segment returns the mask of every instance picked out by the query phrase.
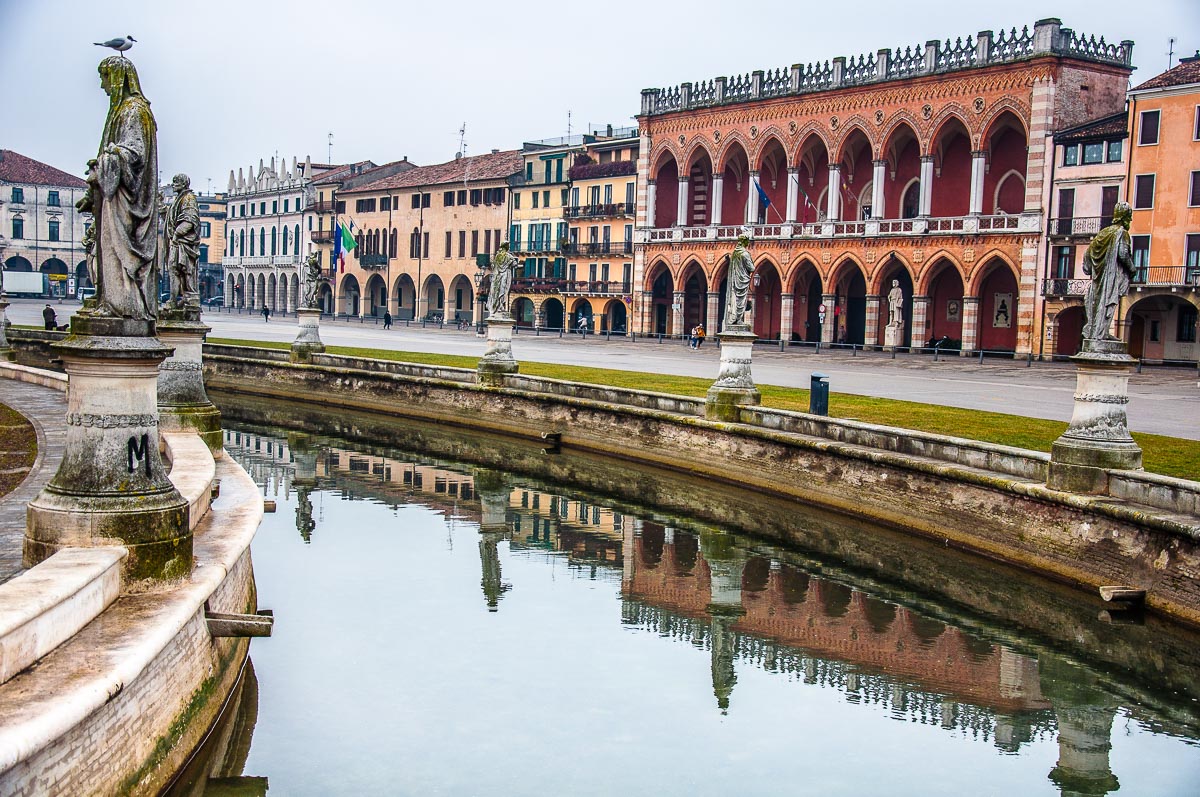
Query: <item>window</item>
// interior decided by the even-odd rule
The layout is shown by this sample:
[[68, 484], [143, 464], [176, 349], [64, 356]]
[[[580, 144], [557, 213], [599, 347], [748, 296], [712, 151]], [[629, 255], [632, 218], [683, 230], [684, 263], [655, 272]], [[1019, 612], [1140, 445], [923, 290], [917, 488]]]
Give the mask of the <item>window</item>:
[[1159, 131], [1160, 111], [1154, 110], [1152, 111], [1143, 111], [1140, 115], [1139, 135], [1138, 144], [1142, 146], [1147, 145], [1156, 145], [1159, 140]]
[[59, 191], [55, 190], [49, 190], [47, 193], [47, 206], [54, 207], [60, 207], [60, 200]]
[[520, 202], [521, 194], [518, 192], [513, 192], [513, 208], [517, 210], [521, 208]]
[[451, 231], [446, 231], [445, 236], [445, 252], [444, 257], [449, 259], [452, 255], [452, 241], [453, 235]]
[[475, 206], [482, 204], [482, 189], [470, 189], [470, 205]]
[[418, 259], [420, 256], [420, 233], [419, 229], [414, 227], [410, 236], [410, 242], [409, 257], [413, 259]]
[[459, 206], [467, 205], [467, 191], [464, 189], [456, 191], [456, 197], [455, 204]]
[[462, 258], [466, 257], [466, 231], [459, 231], [458, 252], [458, 257]]
[[567, 206], [568, 202], [569, 194], [569, 189], [563, 188], [560, 193], [560, 202], [561, 206]]
[[14, 203], [24, 203], [23, 188], [17, 187], [12, 187], [11, 200]]
[[1065, 145], [1063, 152], [1063, 166], [1071, 166], [1078, 165], [1079, 161], [1079, 145], [1075, 144]]
[[1154, 207], [1155, 178], [1155, 174], [1144, 174], [1135, 176], [1134, 209], [1149, 209]]
[[1192, 171], [1190, 174], [1189, 206], [1193, 207], [1200, 206], [1200, 171]]
[[516, 251], [520, 249], [521, 243], [521, 227], [517, 224], [510, 225], [510, 233], [509, 237], [510, 249]]
[[379, 210], [383, 212], [392, 211], [391, 199], [390, 195], [379, 199]]
[[450, 207], [454, 206], [455, 192], [453, 191], [445, 191], [443, 197], [443, 207]]
[[56, 242], [60, 240], [60, 222], [56, 220], [52, 220], [48, 222], [48, 241]]
[[429, 258], [430, 234], [429, 232], [425, 232], [423, 238], [423, 257], [427, 259]]
[[240, 208], [240, 216], [245, 218], [246, 214], [246, 206], [244, 203], [239, 206]]
[[1150, 342], [1160, 342], [1160, 332], [1161, 326], [1160, 319], [1151, 319], [1150, 325], [1149, 338]]
[[532, 208], [538, 208], [539, 206], [540, 196], [539, 192], [535, 191], [532, 194]]
[[284, 213], [288, 213], [289, 212], [290, 200], [288, 199], [284, 199]]
[[277, 230], [274, 226], [271, 229], [271, 255], [277, 255], [277, 245], [278, 241]]
[[278, 214], [278, 200], [272, 200], [272, 214]]
[[1068, 235], [1072, 234], [1074, 210], [1075, 189], [1071, 188], [1059, 189], [1058, 201], [1057, 224], [1054, 233], [1058, 235]]
[[527, 182], [532, 182], [533, 178], [533, 162], [527, 162], [525, 172], [525, 178]]
[[260, 204], [260, 210], [259, 215], [266, 215], [266, 201], [261, 201]]
[[200, 224], [200, 233], [201, 237], [207, 238], [211, 236], [211, 223], [202, 221]]
[[[239, 256], [246, 256], [246, 230], [242, 229], [240, 232]], [[251, 235], [251, 248], [253, 248], [253, 238]]]
[[625, 201], [627, 212], [631, 212], [635, 205], [635, 183], [632, 181], [626, 184]]
[[1197, 310], [1193, 307], [1189, 305], [1181, 305], [1177, 314], [1177, 322], [1176, 341], [1183, 343], [1194, 343], [1196, 340], [1197, 315]]
[[478, 230], [473, 230], [471, 233], [471, 256], [474, 257], [479, 254], [479, 234]]
[[486, 229], [484, 239], [484, 252], [489, 254], [492, 250], [491, 231]]
[[1135, 235], [1131, 237], [1132, 249], [1132, 256], [1135, 269], [1134, 282], [1146, 282], [1149, 265], [1149, 256], [1151, 240], [1151, 235]]
[[19, 240], [24, 238], [23, 229], [23, 218], [16, 217], [12, 219], [12, 238], [15, 240]]
[[1200, 284], [1200, 234], [1189, 234], [1185, 236], [1185, 264], [1188, 278], [1187, 283], [1194, 285]]
[[411, 198], [411, 209], [419, 209], [421, 206], [421, 195], [418, 193], [414, 193]]
[[552, 167], [552, 162], [548, 160], [544, 163], [545, 169], [545, 176], [544, 183], [551, 183]]
[[1103, 162], [1105, 151], [1105, 146], [1104, 142], [1091, 142], [1083, 145], [1083, 157], [1082, 162], [1085, 164], [1097, 164]]
[[560, 158], [555, 161], [555, 182], [563, 182], [563, 158]]
[[550, 191], [546, 189], [543, 193], [543, 207], [549, 208], [551, 203], [550, 202]]
[[344, 214], [346, 211], [346, 205], [345, 201], [337, 201], [335, 205], [335, 212], [338, 214]]
[[1118, 200], [1119, 186], [1103, 186], [1102, 190], [1101, 209], [1100, 213], [1103, 223], [1106, 224], [1112, 219], [1116, 204]]
[[1067, 279], [1071, 277], [1074, 260], [1074, 248], [1070, 246], [1062, 246], [1056, 248], [1055, 268], [1055, 279]]
[[1196, 108], [1194, 124], [1194, 140], [1200, 141], [1200, 104]]

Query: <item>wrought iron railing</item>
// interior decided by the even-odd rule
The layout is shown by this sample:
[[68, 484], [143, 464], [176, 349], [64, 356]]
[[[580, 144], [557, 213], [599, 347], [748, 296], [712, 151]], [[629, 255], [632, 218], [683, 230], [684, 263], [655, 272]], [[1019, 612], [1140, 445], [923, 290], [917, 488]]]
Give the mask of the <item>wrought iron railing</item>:
[[1051, 236], [1070, 236], [1095, 235], [1105, 226], [1104, 219], [1100, 217], [1060, 217], [1051, 220], [1050, 231]]

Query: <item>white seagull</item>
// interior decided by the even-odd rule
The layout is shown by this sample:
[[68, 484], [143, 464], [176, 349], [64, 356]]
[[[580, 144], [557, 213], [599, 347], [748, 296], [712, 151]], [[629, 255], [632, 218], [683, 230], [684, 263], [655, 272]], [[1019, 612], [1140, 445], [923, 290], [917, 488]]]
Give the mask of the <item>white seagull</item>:
[[93, 44], [97, 46], [107, 47], [118, 51], [124, 58], [124, 52], [130, 49], [136, 40], [132, 35], [121, 38], [115, 38], [102, 43], [98, 42]]

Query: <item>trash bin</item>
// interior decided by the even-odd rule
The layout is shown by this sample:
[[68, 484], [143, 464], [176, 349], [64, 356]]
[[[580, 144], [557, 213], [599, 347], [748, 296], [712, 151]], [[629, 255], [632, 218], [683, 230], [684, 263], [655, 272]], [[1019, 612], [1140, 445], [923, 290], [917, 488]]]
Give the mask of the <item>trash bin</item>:
[[810, 414], [828, 416], [829, 390], [828, 375], [814, 371], [811, 375], [810, 388]]

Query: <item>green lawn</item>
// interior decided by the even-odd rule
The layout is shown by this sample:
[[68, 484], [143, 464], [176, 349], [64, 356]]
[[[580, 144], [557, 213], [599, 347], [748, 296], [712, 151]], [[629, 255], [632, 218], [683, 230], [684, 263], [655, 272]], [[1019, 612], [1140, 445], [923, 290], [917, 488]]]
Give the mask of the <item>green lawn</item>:
[[[1049, 453], [1052, 442], [1068, 427], [1065, 422], [1027, 418], [1007, 414], [845, 394], [830, 393], [830, 415], [835, 417], [972, 439]], [[522, 361], [520, 373], [577, 382], [703, 398], [712, 383], [711, 379]], [[1200, 477], [1200, 442], [1152, 434], [1134, 433], [1133, 437], [1142, 448], [1145, 468], [1149, 471], [1175, 477], [1193, 479]], [[340, 355], [474, 369], [479, 361], [476, 357], [331, 346], [327, 353]], [[807, 389], [759, 385], [764, 406], [781, 409], [807, 411], [810, 393]], [[212, 338], [210, 343], [283, 349], [291, 348], [289, 343]]]

